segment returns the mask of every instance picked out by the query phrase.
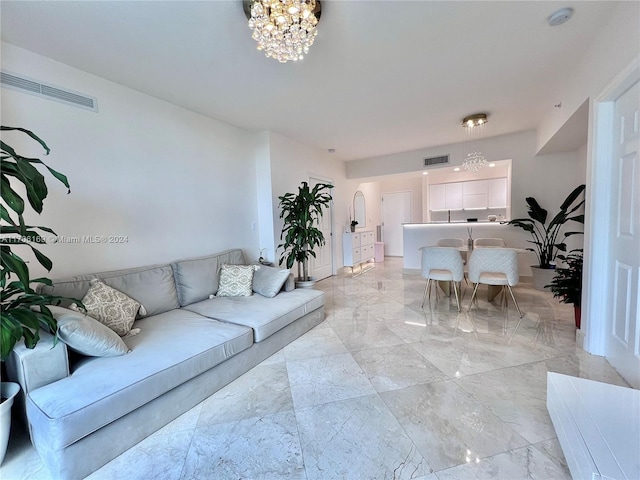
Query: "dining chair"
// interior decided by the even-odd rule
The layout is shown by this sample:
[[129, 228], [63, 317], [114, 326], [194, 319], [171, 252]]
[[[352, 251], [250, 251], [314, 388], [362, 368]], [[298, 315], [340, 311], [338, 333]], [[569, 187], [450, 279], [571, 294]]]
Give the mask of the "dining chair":
[[[437, 240], [436, 245], [439, 247], [444, 247], [463, 248], [467, 246], [466, 240], [459, 238], [443, 238]], [[460, 255], [463, 261], [463, 268], [467, 263], [467, 252], [459, 251]], [[463, 273], [463, 277], [467, 286], [468, 284], [466, 273]]]
[[493, 247], [506, 247], [505, 241], [501, 238], [477, 238], [473, 240], [473, 248], [480, 247], [484, 247], [488, 246]]
[[473, 250], [469, 260], [469, 268], [468, 275], [471, 282], [475, 284], [469, 307], [470, 312], [479, 284], [502, 286], [505, 307], [507, 302], [505, 288], [508, 290], [520, 317], [518, 324], [517, 329], [522, 319], [523, 315], [520, 310], [511, 287], [517, 285], [519, 281], [519, 274], [517, 254], [516, 250], [505, 248], [481, 248]]
[[437, 240], [436, 245], [439, 247], [449, 247], [460, 248], [465, 247], [466, 243], [466, 241], [460, 238], [443, 238]]
[[462, 281], [464, 273], [464, 268], [462, 258], [459, 251], [455, 248], [451, 247], [421, 247], [421, 269], [422, 277], [427, 280], [423, 297], [422, 308], [424, 307], [428, 291], [430, 296], [430, 287], [433, 281], [447, 281], [452, 283], [456, 299], [457, 307], [459, 312], [461, 311], [459, 294], [457, 285]]

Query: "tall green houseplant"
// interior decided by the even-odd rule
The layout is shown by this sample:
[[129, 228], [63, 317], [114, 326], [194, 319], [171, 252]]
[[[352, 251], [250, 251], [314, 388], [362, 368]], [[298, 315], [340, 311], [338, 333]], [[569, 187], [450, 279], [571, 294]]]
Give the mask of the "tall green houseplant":
[[[25, 346], [32, 349], [39, 340], [40, 327], [55, 334], [57, 329], [56, 321], [47, 306], [58, 304], [65, 298], [56, 296], [38, 294], [31, 286], [39, 283], [51, 285], [51, 281], [46, 278], [31, 279], [28, 264], [17, 252], [18, 249], [30, 249], [40, 265], [48, 271], [52, 268], [52, 261], [33, 245], [46, 243], [45, 235], [56, 235], [49, 227], [26, 225], [23, 217], [26, 205], [24, 197], [35, 212], [39, 214], [43, 211], [43, 202], [48, 194], [45, 178], [35, 166], [42, 165], [70, 191], [66, 176], [52, 169], [39, 159], [26, 157], [19, 154], [3, 138], [0, 142], [1, 149], [0, 164], [1, 175], [0, 236], [1, 264], [0, 268], [1, 306], [1, 361], [6, 359], [17, 342], [24, 337]], [[15, 131], [26, 135], [41, 146], [47, 155], [50, 151], [49, 146], [31, 131], [20, 128], [1, 126], [1, 132]]]
[[529, 242], [534, 244], [536, 248], [528, 248], [528, 250], [535, 252], [538, 258], [539, 268], [544, 269], [554, 268], [552, 264], [555, 260], [559, 251], [566, 252], [567, 248], [565, 241], [570, 236], [584, 233], [580, 231], [562, 231], [562, 227], [569, 222], [575, 222], [584, 224], [584, 214], [575, 214], [584, 204], [584, 199], [577, 201], [586, 188], [584, 184], [575, 188], [567, 197], [561, 205], [558, 213], [547, 223], [548, 211], [540, 206], [536, 199], [532, 197], [526, 197], [529, 218], [521, 218], [510, 220], [508, 224], [521, 228], [530, 233], [532, 238]]
[[289, 193], [279, 197], [280, 217], [284, 222], [279, 240], [285, 240], [277, 247], [284, 249], [279, 260], [280, 266], [286, 261], [286, 267], [291, 269], [294, 263], [298, 261], [298, 277], [300, 281], [309, 281], [308, 262], [310, 257], [316, 257], [313, 247], [325, 245], [324, 235], [318, 227], [323, 214], [323, 209], [328, 207], [333, 197], [328, 192], [333, 186], [329, 184], [317, 184], [311, 189], [306, 182], [302, 182], [297, 194]]

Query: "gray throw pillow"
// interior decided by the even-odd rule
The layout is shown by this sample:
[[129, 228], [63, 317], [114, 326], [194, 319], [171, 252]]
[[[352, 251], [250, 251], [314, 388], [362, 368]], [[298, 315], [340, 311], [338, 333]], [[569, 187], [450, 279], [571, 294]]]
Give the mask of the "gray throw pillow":
[[[57, 318], [58, 330], [57, 337], [72, 349], [83, 355], [97, 357], [106, 357], [119, 356], [127, 353], [131, 350], [114, 331], [87, 315], [84, 315], [79, 312], [74, 312], [69, 310], [68, 313], [64, 313]], [[55, 317], [57, 312], [52, 312]]]
[[256, 270], [253, 275], [253, 291], [265, 297], [270, 298], [275, 297], [280, 291], [287, 280], [290, 274], [289, 270], [275, 268], [270, 266], [258, 265]]

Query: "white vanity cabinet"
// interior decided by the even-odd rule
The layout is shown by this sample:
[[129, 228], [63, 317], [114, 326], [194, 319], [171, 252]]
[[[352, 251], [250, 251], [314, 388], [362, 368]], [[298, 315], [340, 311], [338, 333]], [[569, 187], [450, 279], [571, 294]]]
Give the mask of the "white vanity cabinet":
[[373, 231], [363, 231], [361, 232], [352, 232], [343, 234], [343, 260], [344, 266], [353, 267], [366, 262], [374, 258], [375, 256], [375, 237]]

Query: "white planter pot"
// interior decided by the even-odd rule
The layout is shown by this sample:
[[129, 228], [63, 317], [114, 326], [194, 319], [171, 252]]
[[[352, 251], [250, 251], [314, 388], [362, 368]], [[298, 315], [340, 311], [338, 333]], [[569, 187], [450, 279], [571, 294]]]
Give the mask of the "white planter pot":
[[545, 287], [545, 285], [549, 285], [552, 281], [555, 275], [556, 271], [555, 269], [543, 269], [537, 266], [531, 266], [534, 286], [537, 290], [546, 291], [550, 291], [550, 289]]
[[295, 287], [298, 288], [313, 288], [316, 282], [316, 277], [308, 277], [311, 279], [307, 281], [301, 281], [296, 278], [295, 283]]
[[0, 387], [1, 389], [1, 396], [7, 399], [0, 404], [0, 464], [3, 462], [7, 449], [9, 438], [11, 419], [11, 408], [15, 397], [20, 390], [20, 386], [16, 383], [8, 382], [2, 382]]

